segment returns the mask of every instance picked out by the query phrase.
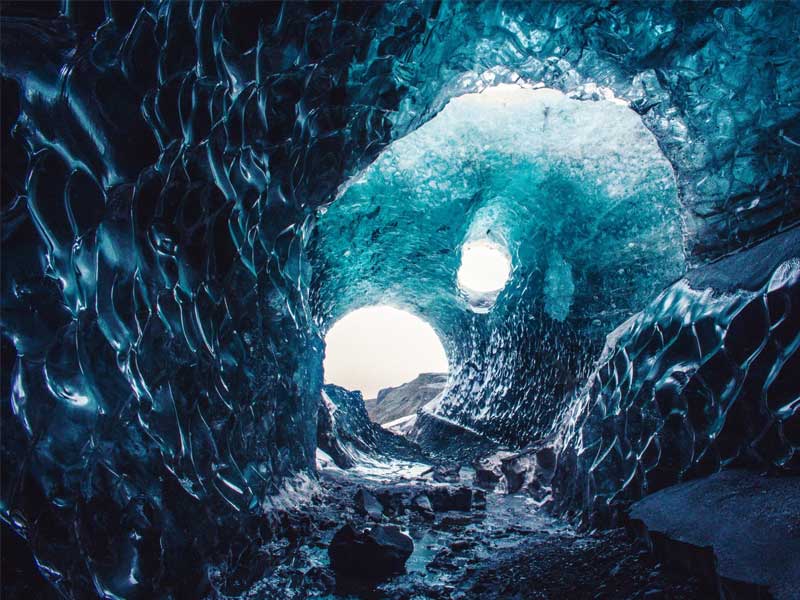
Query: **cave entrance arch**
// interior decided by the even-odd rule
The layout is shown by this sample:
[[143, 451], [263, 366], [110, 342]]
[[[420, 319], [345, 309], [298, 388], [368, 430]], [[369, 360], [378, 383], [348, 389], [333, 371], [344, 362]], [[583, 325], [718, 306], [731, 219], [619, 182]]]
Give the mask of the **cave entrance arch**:
[[414, 414], [421, 404], [427, 403], [442, 390], [447, 380], [449, 369], [447, 354], [439, 337], [431, 325], [421, 318], [407, 311], [389, 305], [374, 305], [356, 309], [346, 314], [333, 325], [325, 336], [326, 351], [323, 365], [325, 384], [334, 384], [352, 391], [361, 392], [371, 419], [384, 426]]
[[[536, 84], [501, 84], [455, 96], [432, 118], [390, 144], [377, 159], [343, 185], [335, 201], [319, 212], [313, 252], [315, 313], [323, 327], [351, 307], [362, 306], [365, 298], [392, 299], [424, 315], [444, 334], [451, 363], [446, 393], [432, 406], [436, 415], [512, 445], [523, 445], [549, 428], [598, 354], [604, 336], [648, 303], [656, 291], [680, 277], [686, 267], [680, 204], [675, 173], [639, 114], [610, 93], [587, 99]], [[512, 270], [504, 286], [464, 283], [462, 268], [472, 243], [483, 242], [504, 253]]]

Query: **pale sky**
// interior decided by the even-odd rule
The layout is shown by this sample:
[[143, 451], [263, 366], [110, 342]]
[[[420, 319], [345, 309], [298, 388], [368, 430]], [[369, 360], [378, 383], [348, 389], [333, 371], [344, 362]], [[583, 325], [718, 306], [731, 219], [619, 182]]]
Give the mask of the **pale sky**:
[[462, 250], [462, 261], [457, 275], [459, 283], [462, 287], [478, 292], [492, 292], [502, 289], [508, 280], [510, 272], [510, 262], [507, 256], [496, 246], [487, 241], [478, 241], [466, 244]]
[[436, 333], [428, 323], [408, 312], [387, 306], [372, 306], [355, 310], [336, 322], [325, 337], [326, 355], [323, 366], [326, 383], [333, 383], [351, 390], [360, 390], [365, 399], [374, 398], [379, 390], [388, 387], [393, 387], [412, 380], [419, 374], [425, 372], [448, 372], [448, 363], [444, 349]]

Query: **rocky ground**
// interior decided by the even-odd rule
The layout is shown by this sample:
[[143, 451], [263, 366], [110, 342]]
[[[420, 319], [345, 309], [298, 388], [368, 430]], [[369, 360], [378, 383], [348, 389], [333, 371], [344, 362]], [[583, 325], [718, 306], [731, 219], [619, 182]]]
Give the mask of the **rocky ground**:
[[[291, 535], [265, 550], [273, 562], [265, 577], [244, 589], [220, 589], [220, 597], [259, 598], [347, 598], [438, 599], [582, 599], [689, 599], [714, 597], [712, 590], [704, 590], [697, 581], [658, 564], [622, 530], [579, 534], [570, 526], [545, 514], [528, 494], [509, 495], [473, 488], [474, 470], [447, 473], [398, 468], [398, 473], [346, 471], [331, 468], [321, 470], [321, 494], [301, 513], [285, 516]], [[413, 550], [403, 566], [405, 551], [400, 532], [406, 532], [413, 541]], [[392, 560], [401, 560], [397, 574], [390, 576]]]
[[460, 583], [464, 592], [453, 597], [491, 599], [540, 599], [563, 598], [612, 599], [690, 599], [715, 597], [712, 590], [704, 589], [697, 580], [663, 567], [649, 556], [648, 552], [634, 544], [623, 529], [582, 536], [551, 534], [533, 534], [510, 551], [507, 555], [483, 564], [475, 572], [467, 574]]

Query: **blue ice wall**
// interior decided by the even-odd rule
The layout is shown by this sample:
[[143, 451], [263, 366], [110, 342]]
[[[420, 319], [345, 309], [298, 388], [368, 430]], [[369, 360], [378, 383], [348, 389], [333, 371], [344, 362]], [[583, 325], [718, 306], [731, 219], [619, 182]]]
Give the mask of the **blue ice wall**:
[[[392, 140], [401, 139], [440, 111], [451, 97], [517, 76], [591, 100], [608, 88], [637, 111], [674, 169], [688, 254], [698, 264], [785, 229], [799, 219], [797, 166], [800, 162], [798, 11], [797, 3], [484, 3], [298, 4], [110, 3], [4, 4], [0, 48], [2, 103], [2, 519], [31, 543], [41, 571], [66, 597], [199, 597], [213, 593], [235, 593], [272, 560], [259, 549], [281, 527], [262, 516], [313, 469], [322, 349], [317, 329], [328, 313], [312, 302], [311, 238], [317, 209], [333, 201], [341, 184], [367, 167]], [[500, 436], [515, 422], [494, 414]]]
[[800, 228], [794, 228], [750, 249], [692, 271], [610, 335], [605, 350], [577, 400], [556, 427], [555, 445], [560, 455], [553, 488], [557, 506], [604, 525], [614, 521], [631, 501], [687, 479], [705, 476], [727, 467], [745, 467], [774, 472], [800, 472], [800, 378], [796, 377], [800, 359]]
[[214, 587], [228, 593], [248, 580], [227, 557], [259, 548], [279, 527], [262, 516], [307, 482], [313, 468], [323, 348], [307, 303], [310, 275], [305, 246], [311, 226], [309, 209], [329, 197], [360, 152], [348, 148], [384, 138], [381, 114], [393, 101], [347, 109], [347, 68], [369, 46], [378, 7], [235, 6], [195, 3], [137, 5], [66, 3], [62, 16], [42, 6], [10, 7], [20, 15], [4, 17], [2, 35], [4, 188], [2, 296], [4, 386], [2, 511], [4, 520], [30, 541], [42, 572], [68, 597], [200, 597]]

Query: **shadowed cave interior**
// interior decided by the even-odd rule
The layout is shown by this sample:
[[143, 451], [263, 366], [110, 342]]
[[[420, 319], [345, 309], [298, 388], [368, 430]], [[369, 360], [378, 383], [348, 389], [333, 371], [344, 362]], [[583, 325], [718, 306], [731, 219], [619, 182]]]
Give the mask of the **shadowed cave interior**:
[[[800, 586], [800, 230], [800, 3], [760, 2], [477, 2], [473, 3], [77, 2], [0, 4], [2, 97], [2, 467], [0, 478], [3, 595], [12, 598], [777, 598], [794, 599]], [[347, 334], [337, 333], [357, 314], [373, 316]]]

